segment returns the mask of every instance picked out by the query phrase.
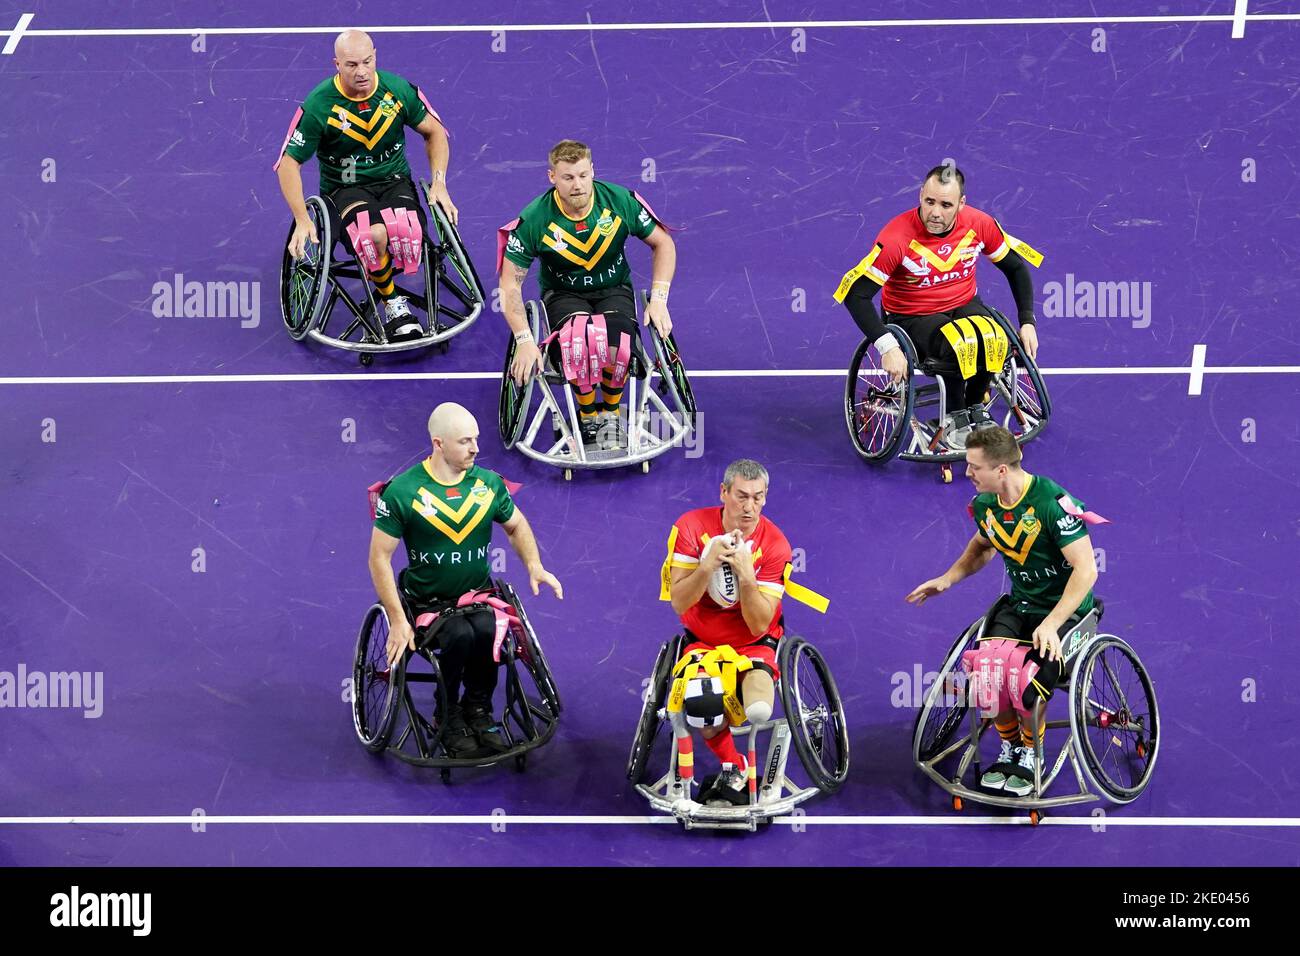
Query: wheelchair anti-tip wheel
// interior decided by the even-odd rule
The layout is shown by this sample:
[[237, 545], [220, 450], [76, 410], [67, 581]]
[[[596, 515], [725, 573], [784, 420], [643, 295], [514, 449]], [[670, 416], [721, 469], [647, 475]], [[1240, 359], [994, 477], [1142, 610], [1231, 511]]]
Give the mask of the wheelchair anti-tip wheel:
[[969, 677], [961, 662], [963, 653], [975, 647], [981, 631], [978, 621], [963, 632], [952, 646], [936, 679], [926, 693], [914, 727], [913, 738], [913, 761], [926, 762], [932, 760], [949, 746], [962, 726], [969, 709]]
[[1148, 785], [1157, 758], [1160, 732], [1157, 700], [1149, 675], [1132, 648], [1121, 639], [1108, 635], [1100, 635], [1086, 646], [1076, 667], [1070, 694], [1071, 728], [1081, 767], [1091, 784], [1115, 803], [1124, 804], [1133, 801]]
[[330, 251], [333, 247], [329, 214], [321, 197], [313, 196], [306, 200], [307, 214], [317, 232], [318, 242], [306, 241], [303, 259], [294, 259], [288, 250], [296, 226], [291, 222], [284, 244], [280, 277], [280, 300], [283, 322], [292, 340], [301, 341], [306, 337], [321, 315], [329, 289]]
[[674, 638], [663, 643], [656, 657], [647, 686], [643, 689], [643, 704], [627, 766], [627, 777], [634, 785], [643, 782], [646, 770], [661, 724], [667, 723], [659, 717], [659, 711], [664, 707], [670, 683], [669, 678], [678, 657], [677, 651], [681, 645], [680, 638]]
[[354, 658], [352, 697], [354, 726], [360, 742], [372, 753], [378, 753], [386, 747], [395, 721], [400, 698], [394, 672], [387, 663], [386, 648], [389, 632], [389, 620], [382, 605], [376, 603], [367, 612], [359, 633]]
[[801, 637], [791, 637], [781, 641], [779, 653], [780, 686], [782, 703], [791, 731], [795, 749], [805, 770], [816, 787], [826, 794], [836, 792], [846, 779], [849, 765], [849, 740], [840, 696], [833, 678], [820, 651]]
[[878, 354], [871, 340], [865, 339], [857, 347], [850, 364], [844, 399], [845, 421], [856, 452], [866, 461], [876, 463], [888, 461], [895, 455], [909, 429], [912, 417], [914, 398], [912, 383], [918, 359], [910, 339], [898, 326], [890, 325], [886, 328], [893, 333], [908, 363], [908, 378], [900, 382], [893, 382], [880, 363]]

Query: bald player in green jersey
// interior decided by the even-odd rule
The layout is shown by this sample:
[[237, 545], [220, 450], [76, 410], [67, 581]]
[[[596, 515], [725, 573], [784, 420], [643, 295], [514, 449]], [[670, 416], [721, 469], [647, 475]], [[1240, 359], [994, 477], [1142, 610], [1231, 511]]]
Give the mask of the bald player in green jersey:
[[320, 170], [320, 192], [330, 210], [333, 233], [357, 253], [348, 231], [364, 213], [377, 257], [364, 262], [384, 307], [386, 330], [393, 341], [417, 338], [423, 333], [404, 296], [396, 295], [387, 231], [382, 214], [384, 210], [415, 210], [425, 235], [428, 230], [427, 217], [418, 200], [405, 150], [405, 127], [410, 126], [424, 138], [431, 174], [430, 203], [439, 202], [454, 223], [459, 214], [447, 191], [448, 137], [440, 118], [417, 87], [396, 74], [377, 70], [375, 49], [367, 33], [347, 29], [336, 38], [334, 64], [338, 72], [312, 90], [294, 116], [275, 167], [282, 193], [296, 220], [288, 251], [296, 258], [302, 258], [307, 241], [319, 241], [305, 205], [300, 166], [316, 154]]
[[[1092, 589], [1098, 574], [1087, 524], [1105, 522], [1048, 477], [1027, 473], [1021, 466], [1021, 450], [1012, 434], [998, 425], [974, 430], [966, 443], [967, 473], [977, 492], [968, 509], [977, 529], [959, 559], [942, 575], [920, 584], [905, 599], [918, 606], [980, 570], [1000, 553], [1011, 583], [1010, 600], [987, 622], [982, 640], [1009, 639], [1033, 647], [1027, 658], [1039, 667], [1034, 684], [1042, 698], [1049, 698], [1061, 672], [1062, 640], [1077, 621], [1095, 606]], [[993, 768], [980, 779], [984, 786], [1022, 796], [1030, 792], [1035, 758], [1034, 744], [1043, 727], [1034, 728], [1027, 718], [1010, 709], [993, 718], [1002, 741], [1002, 751]], [[1019, 773], [1003, 773], [1003, 768], [1018, 764]]]
[[548, 177], [553, 186], [526, 206], [518, 218], [500, 230], [498, 271], [500, 302], [517, 346], [511, 373], [520, 384], [542, 367], [542, 354], [528, 327], [521, 287], [534, 259], [540, 262], [539, 286], [553, 331], [574, 313], [603, 314], [608, 333], [610, 359], [601, 371], [599, 402], [595, 387], [575, 387], [584, 441], [593, 442], [602, 429], [602, 418], [616, 422], [623, 384], [615, 363], [614, 350], [622, 334], [637, 336], [635, 302], [624, 244], [633, 235], [652, 248], [652, 293], [643, 318], [666, 337], [673, 327], [666, 303], [676, 264], [676, 247], [665, 226], [632, 190], [595, 179], [590, 147], [574, 140], [563, 140], [548, 155]]
[[[493, 524], [499, 522], [527, 570], [534, 596], [544, 583], [562, 600], [561, 583], [543, 566], [532, 530], [498, 474], [475, 465], [479, 429], [471, 412], [456, 403], [442, 403], [428, 419], [432, 455], [389, 481], [376, 505], [369, 555], [371, 579], [391, 623], [386, 655], [391, 666], [404, 651], [415, 651], [417, 636], [403, 611], [391, 562], [399, 544], [406, 546], [407, 568], [404, 587], [417, 616], [422, 610], [444, 608], [466, 593], [491, 586], [489, 556]], [[447, 619], [437, 631], [439, 662], [451, 710], [444, 723], [444, 744], [454, 757], [475, 757], [508, 749], [490, 706], [498, 677], [493, 655], [495, 625], [490, 609]], [[464, 696], [457, 700], [463, 678]]]

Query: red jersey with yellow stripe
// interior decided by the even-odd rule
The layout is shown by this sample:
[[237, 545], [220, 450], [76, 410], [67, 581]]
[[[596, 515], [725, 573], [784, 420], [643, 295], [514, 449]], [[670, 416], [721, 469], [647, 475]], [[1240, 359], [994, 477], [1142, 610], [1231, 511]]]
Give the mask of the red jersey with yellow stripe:
[[[760, 516], [754, 532], [746, 538], [752, 552], [759, 589], [777, 599], [772, 619], [763, 635], [754, 636], [745, 622], [740, 602], [729, 608], [721, 608], [707, 593], [680, 617], [683, 623], [699, 642], [713, 646], [729, 645], [739, 648], [767, 635], [780, 639], [783, 632], [781, 624], [781, 599], [785, 593], [785, 572], [793, 554], [785, 535], [768, 518]], [[701, 556], [710, 538], [724, 534], [721, 506], [692, 510], [679, 517], [670, 534], [668, 561], [669, 567], [692, 571], [699, 566]]]
[[967, 304], [977, 293], [976, 264], [980, 253], [987, 254], [994, 263], [1005, 257], [1011, 249], [1005, 233], [993, 217], [968, 205], [958, 212], [952, 229], [943, 236], [932, 235], [925, 227], [916, 208], [894, 217], [880, 232], [872, 251], [844, 279], [850, 285], [859, 276], [865, 276], [883, 287], [882, 306], [886, 312], [910, 315], [921, 315], [943, 312]]

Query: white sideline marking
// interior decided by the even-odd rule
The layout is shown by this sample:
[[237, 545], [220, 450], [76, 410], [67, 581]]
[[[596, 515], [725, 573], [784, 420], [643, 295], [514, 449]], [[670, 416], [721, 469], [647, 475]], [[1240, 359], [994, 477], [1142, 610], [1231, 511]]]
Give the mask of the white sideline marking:
[[[871, 28], [1115, 24], [1165, 24], [1231, 22], [1251, 20], [1255, 22], [1300, 20], [1300, 13], [1257, 13], [1247, 15], [1242, 11], [1231, 14], [1194, 14], [1178, 15], [1017, 17], [848, 20], [724, 21], [605, 23], [583, 23], [388, 25], [355, 27], [370, 33], [419, 33], [566, 32], [658, 30], [835, 29]], [[30, 31], [27, 35], [35, 37], [188, 36], [198, 33], [213, 35], [285, 35], [336, 34], [355, 25], [338, 26], [119, 28], [56, 29]]]
[[[199, 820], [208, 825], [455, 825], [488, 826], [496, 824], [525, 825], [654, 825], [675, 823], [673, 816], [527, 815], [370, 815], [209, 815], [0, 817], [0, 826], [57, 825], [190, 825]], [[798, 817], [774, 817], [772, 823], [791, 825], [870, 826], [916, 826], [1033, 825], [1027, 816], [913, 815], [885, 815], [873, 816], [804, 814]], [[1132, 817], [1106, 816], [1104, 826], [1165, 827], [1225, 827], [1300, 828], [1300, 818], [1273, 817]], [[1098, 817], [1053, 816], [1049, 812], [1039, 825], [1097, 826]]]
[[[453, 372], [248, 374], [99, 376], [0, 377], [0, 385], [102, 385], [271, 383], [300, 382], [499, 380], [502, 373], [495, 371], [478, 372]], [[1300, 374], [1300, 366], [1204, 366], [1204, 345], [1200, 345], [1201, 366], [1081, 367], [1044, 368], [1040, 370], [1044, 376], [1061, 375], [1089, 376], [1097, 375]], [[689, 370], [691, 378], [763, 378], [846, 377], [848, 369], [717, 369], [713, 370]]]
[[25, 13], [22, 14], [13, 31], [8, 31], [8, 38], [0, 55], [12, 55], [18, 44], [24, 35], [28, 26], [34, 18], [34, 13]]
[[1193, 397], [1201, 395], [1205, 370], [1205, 360], [1207, 348], [1206, 344], [1194, 344], [1188, 394]]
[[1236, 0], [1236, 3], [1232, 20], [1232, 29], [1231, 36], [1235, 39], [1239, 39], [1244, 37], [1247, 15], [1247, 9], [1249, 0]]

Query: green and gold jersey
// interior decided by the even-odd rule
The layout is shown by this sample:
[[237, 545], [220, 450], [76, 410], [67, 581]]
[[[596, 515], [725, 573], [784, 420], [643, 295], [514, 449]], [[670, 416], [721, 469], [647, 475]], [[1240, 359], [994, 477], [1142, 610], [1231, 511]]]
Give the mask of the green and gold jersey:
[[428, 603], [436, 599], [453, 599], [470, 590], [485, 586], [489, 580], [489, 552], [493, 521], [505, 523], [513, 516], [516, 507], [501, 477], [492, 471], [472, 466], [458, 483], [447, 485], [434, 477], [427, 460], [392, 478], [376, 505], [375, 527], [394, 538], [401, 538], [408, 553], [407, 588], [419, 601]]
[[591, 205], [585, 215], [575, 219], [566, 215], [560, 208], [552, 188], [525, 207], [507, 237], [503, 256], [524, 269], [536, 259], [541, 260], [539, 283], [542, 292], [554, 290], [581, 291], [609, 288], [630, 283], [630, 269], [623, 250], [629, 234], [645, 239], [656, 227], [655, 219], [631, 191], [613, 184], [595, 180]]
[[356, 98], [347, 96], [341, 88], [337, 75], [323, 82], [307, 96], [295, 117], [282, 152], [302, 164], [317, 154], [320, 170], [320, 194], [326, 194], [346, 185], [374, 183], [398, 177], [410, 177], [410, 170], [405, 153], [405, 126], [417, 127], [432, 110], [418, 89], [399, 75], [377, 70], [374, 90], [367, 96]]
[[[1021, 497], [1012, 504], [1002, 504], [995, 493], [976, 494], [968, 509], [980, 533], [1002, 555], [1011, 584], [1011, 596], [1019, 613], [1048, 614], [1062, 598], [1072, 567], [1062, 554], [1062, 547], [1089, 536], [1084, 520], [1064, 510], [1063, 503], [1071, 503], [1075, 510], [1084, 511], [1083, 503], [1070, 496], [1055, 482], [1043, 476], [1030, 475]], [[1091, 589], [1076, 611], [1085, 614], [1095, 604]]]

